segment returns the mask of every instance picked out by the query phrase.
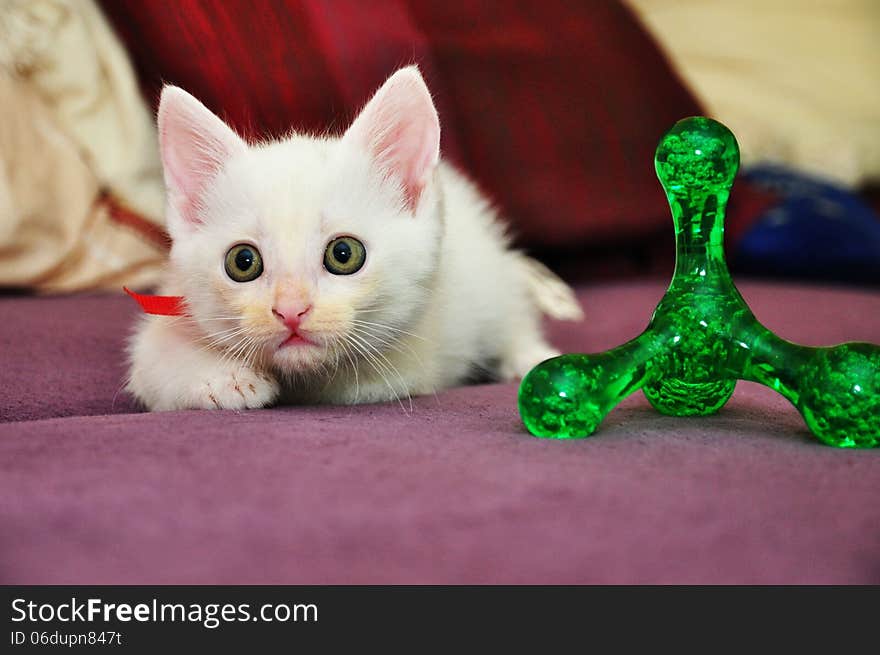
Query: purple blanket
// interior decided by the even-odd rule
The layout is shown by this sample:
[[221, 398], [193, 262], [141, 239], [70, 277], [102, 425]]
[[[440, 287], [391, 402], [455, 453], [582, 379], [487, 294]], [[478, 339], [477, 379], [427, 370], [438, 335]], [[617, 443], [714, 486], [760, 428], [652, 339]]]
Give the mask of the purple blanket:
[[[587, 440], [562, 442], [537, 440], [523, 432], [516, 410], [516, 385], [467, 386], [417, 400], [410, 416], [394, 404], [354, 407], [290, 407], [244, 412], [139, 413], [120, 389], [124, 369], [120, 349], [137, 310], [129, 299], [116, 296], [40, 298], [0, 297], [0, 583], [880, 583], [880, 451], [840, 451], [815, 443], [793, 407], [770, 390], [741, 381], [730, 403], [713, 418], [676, 419], [655, 414], [640, 393], [630, 398]], [[880, 341], [880, 293], [742, 282], [741, 291], [761, 321], [782, 336], [812, 346], [849, 340]], [[647, 282], [586, 287], [580, 291], [588, 319], [582, 324], [552, 324], [553, 341], [564, 350], [594, 351], [614, 346], [642, 331], [666, 285]]]

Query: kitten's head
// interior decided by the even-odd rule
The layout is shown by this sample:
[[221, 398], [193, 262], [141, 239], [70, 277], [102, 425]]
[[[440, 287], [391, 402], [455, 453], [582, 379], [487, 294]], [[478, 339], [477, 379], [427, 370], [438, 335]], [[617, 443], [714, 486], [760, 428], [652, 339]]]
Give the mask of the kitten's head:
[[426, 300], [426, 287], [436, 268], [443, 234], [433, 176], [439, 157], [439, 122], [430, 95], [416, 67], [399, 70], [384, 84], [341, 138], [315, 138], [295, 135], [282, 141], [250, 146], [197, 100], [176, 86], [163, 89], [158, 120], [167, 196], [167, 223], [172, 239], [171, 266], [173, 279], [208, 345], [229, 349], [231, 356], [257, 360], [288, 373], [309, 373], [385, 350], [407, 329]]

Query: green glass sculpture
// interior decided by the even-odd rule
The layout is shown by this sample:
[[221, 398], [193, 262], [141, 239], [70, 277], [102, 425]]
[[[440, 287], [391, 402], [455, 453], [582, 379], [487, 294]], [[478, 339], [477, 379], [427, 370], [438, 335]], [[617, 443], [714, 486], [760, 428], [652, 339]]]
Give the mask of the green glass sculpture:
[[732, 282], [723, 253], [723, 224], [725, 208], [739, 163], [739, 149], [733, 134], [722, 124], [704, 117], [691, 117], [678, 122], [662, 137], [655, 155], [655, 169], [668, 198], [676, 232], [676, 264], [671, 284], [658, 305], [645, 332], [613, 350], [595, 354], [567, 354], [540, 363], [523, 379], [519, 392], [519, 411], [529, 432], [539, 437], [573, 438], [590, 436], [610, 410], [628, 395], [641, 388], [654, 408], [665, 414], [676, 416], [710, 415], [720, 409], [731, 396], [738, 378], [758, 382], [778, 391], [796, 407], [815, 436], [824, 443], [839, 447], [872, 447], [880, 445], [880, 345], [854, 342], [819, 348], [797, 345], [775, 335], [758, 322]]

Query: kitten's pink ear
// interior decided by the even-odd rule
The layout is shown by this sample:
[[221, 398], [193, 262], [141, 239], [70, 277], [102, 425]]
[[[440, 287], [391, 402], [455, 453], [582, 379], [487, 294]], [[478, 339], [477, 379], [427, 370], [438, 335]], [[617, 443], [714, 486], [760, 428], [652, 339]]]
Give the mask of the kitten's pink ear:
[[243, 140], [220, 119], [195, 98], [178, 87], [166, 86], [162, 91], [158, 113], [158, 125], [161, 153], [168, 196], [169, 207], [168, 226], [173, 235], [180, 228], [190, 227], [200, 221], [196, 211], [206, 185], [221, 168], [230, 157], [245, 150], [247, 146]]
[[417, 67], [411, 66], [399, 70], [391, 76], [368, 103], [345, 134], [344, 139], [352, 141], [367, 149], [377, 164], [383, 167], [387, 173], [397, 178], [402, 183], [408, 207], [414, 212], [422, 192], [430, 179], [432, 173], [439, 160], [440, 129], [438, 116], [429, 92]]

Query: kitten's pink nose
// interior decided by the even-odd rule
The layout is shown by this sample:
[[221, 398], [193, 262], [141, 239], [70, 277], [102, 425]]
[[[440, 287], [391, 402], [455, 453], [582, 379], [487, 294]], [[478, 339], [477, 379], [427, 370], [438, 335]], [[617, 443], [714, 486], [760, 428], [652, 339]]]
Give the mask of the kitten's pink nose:
[[272, 312], [281, 322], [291, 330], [296, 331], [302, 319], [311, 309], [311, 305], [304, 308], [291, 306], [289, 307], [273, 308]]

